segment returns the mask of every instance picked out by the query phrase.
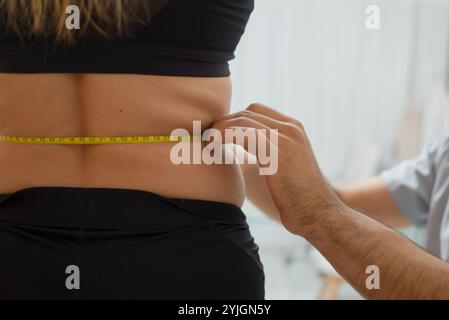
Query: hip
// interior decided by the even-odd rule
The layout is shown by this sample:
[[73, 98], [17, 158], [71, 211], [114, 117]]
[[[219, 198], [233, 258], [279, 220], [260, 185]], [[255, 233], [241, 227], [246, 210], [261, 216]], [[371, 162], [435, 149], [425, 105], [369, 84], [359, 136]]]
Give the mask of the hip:
[[233, 205], [216, 202], [167, 198], [152, 193], [122, 189], [54, 188], [30, 188], [5, 196], [0, 201], [0, 255], [5, 258], [0, 266], [0, 296], [4, 298], [61, 299], [262, 299], [264, 294], [264, 272], [258, 254], [258, 248], [252, 237], [241, 209]]

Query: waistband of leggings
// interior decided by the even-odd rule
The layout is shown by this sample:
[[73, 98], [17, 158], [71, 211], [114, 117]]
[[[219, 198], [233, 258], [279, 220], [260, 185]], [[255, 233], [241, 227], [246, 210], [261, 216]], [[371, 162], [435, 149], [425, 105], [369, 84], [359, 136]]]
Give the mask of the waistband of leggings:
[[94, 188], [48, 187], [27, 188], [11, 194], [0, 196], [0, 222], [47, 227], [79, 228], [124, 230], [133, 229], [161, 229], [183, 227], [209, 221], [213, 221], [228, 224], [246, 224], [246, 218], [241, 209], [231, 204], [210, 201], [167, 198], [157, 194], [145, 191], [122, 189]]

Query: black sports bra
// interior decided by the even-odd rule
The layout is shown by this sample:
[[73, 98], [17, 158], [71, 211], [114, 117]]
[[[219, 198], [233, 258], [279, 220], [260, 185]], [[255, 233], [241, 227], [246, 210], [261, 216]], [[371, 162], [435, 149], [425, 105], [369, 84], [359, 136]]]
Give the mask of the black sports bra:
[[74, 46], [67, 46], [41, 41], [23, 44], [14, 36], [8, 35], [4, 29], [0, 28], [0, 73], [92, 73], [137, 74], [179, 76], [218, 77], [229, 76], [229, 61], [234, 58], [234, 52], [242, 36], [251, 13], [254, 8], [254, 0], [170, 0], [161, 12], [147, 25], [136, 30], [132, 37], [103, 41], [80, 41]]

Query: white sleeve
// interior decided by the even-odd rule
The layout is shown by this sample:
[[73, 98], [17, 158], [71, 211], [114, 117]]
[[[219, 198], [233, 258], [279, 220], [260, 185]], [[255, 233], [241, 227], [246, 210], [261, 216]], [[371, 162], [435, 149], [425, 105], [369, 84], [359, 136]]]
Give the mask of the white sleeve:
[[449, 139], [447, 138], [440, 142], [428, 145], [418, 157], [413, 160], [406, 161], [393, 168], [382, 173], [381, 176], [394, 201], [405, 215], [416, 225], [423, 225], [427, 224], [430, 203], [433, 189], [436, 177], [436, 161], [443, 148], [446, 148]]

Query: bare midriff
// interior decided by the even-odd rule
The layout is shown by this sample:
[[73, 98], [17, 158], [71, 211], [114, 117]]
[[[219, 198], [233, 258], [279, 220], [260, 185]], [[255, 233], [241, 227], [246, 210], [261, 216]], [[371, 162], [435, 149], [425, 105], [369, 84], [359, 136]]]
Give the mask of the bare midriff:
[[[198, 78], [128, 75], [74, 74], [0, 74], [0, 135], [34, 137], [77, 137], [169, 135], [174, 129], [183, 128], [191, 131], [193, 121], [201, 121], [203, 129], [208, 128], [215, 120], [229, 112], [232, 88], [230, 78]], [[82, 145], [72, 146], [50, 145], [23, 145], [0, 143], [0, 194], [7, 194], [28, 188], [45, 187], [115, 188], [147, 191], [159, 194], [165, 197], [223, 202], [241, 206], [244, 199], [244, 190], [241, 172], [237, 165], [186, 165], [174, 165], [170, 159], [171, 143], [132, 145]]]

